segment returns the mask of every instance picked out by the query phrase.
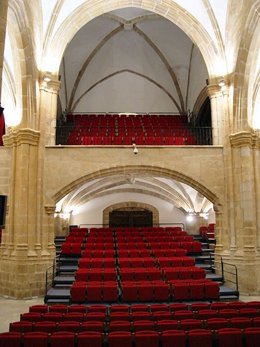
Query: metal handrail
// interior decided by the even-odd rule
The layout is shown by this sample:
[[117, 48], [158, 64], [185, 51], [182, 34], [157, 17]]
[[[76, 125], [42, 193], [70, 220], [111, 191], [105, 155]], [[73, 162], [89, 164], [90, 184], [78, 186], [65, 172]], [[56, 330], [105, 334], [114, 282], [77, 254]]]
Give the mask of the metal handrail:
[[[223, 260], [222, 256], [218, 256], [220, 257], [220, 261], [215, 260], [214, 262], [216, 265], [216, 263], [220, 264], [221, 268], [221, 275], [223, 279], [224, 283], [226, 281], [225, 279], [225, 275], [228, 274], [236, 277], [235, 278], [233, 281], [230, 277], [228, 280], [230, 282], [234, 284], [237, 292], [238, 292], [238, 273], [237, 266], [233, 264], [225, 262]], [[228, 271], [225, 267], [226, 265], [232, 267], [233, 267], [234, 271]]]
[[[50, 287], [54, 285], [54, 282], [55, 276], [58, 272], [60, 261], [60, 257], [58, 254], [53, 260], [53, 261], [52, 265], [47, 268], [45, 274], [45, 294], [46, 296], [49, 288]], [[51, 283], [48, 282], [50, 282], [49, 279], [51, 275]], [[50, 270], [52, 270], [51, 272], [50, 274]]]
[[[230, 278], [229, 281], [234, 284], [235, 284], [237, 293], [238, 291], [238, 275], [237, 266], [233, 264], [223, 262], [223, 270], [224, 274], [225, 272], [232, 275], [235, 275], [235, 279], [233, 282]], [[225, 265], [227, 265], [233, 267], [235, 269], [235, 273], [230, 271], [225, 270]]]

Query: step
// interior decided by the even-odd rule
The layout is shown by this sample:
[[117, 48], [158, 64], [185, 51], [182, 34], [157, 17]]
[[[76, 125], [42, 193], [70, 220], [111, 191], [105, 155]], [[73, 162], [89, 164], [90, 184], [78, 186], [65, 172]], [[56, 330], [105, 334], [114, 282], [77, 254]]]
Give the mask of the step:
[[214, 273], [209, 272], [211, 273], [206, 273], [206, 278], [208, 279], [212, 279], [210, 280], [218, 282], [223, 283], [223, 279], [224, 280], [222, 276], [220, 275], [218, 275]]
[[45, 296], [44, 301], [45, 302], [47, 303], [48, 302], [49, 304], [51, 299], [51, 302], [56, 302], [58, 299], [59, 301], [61, 300], [64, 302], [70, 302], [70, 289], [68, 288], [51, 288], [47, 293]]
[[71, 285], [75, 280], [75, 276], [56, 276], [54, 279], [54, 283], [55, 287], [57, 285]]
[[238, 298], [239, 296], [239, 292], [236, 290], [226, 286], [226, 285], [222, 284], [224, 285], [220, 285], [220, 298], [229, 298], [234, 297]]
[[70, 302], [70, 299], [60, 299], [56, 298], [58, 299], [45, 299], [44, 303], [45, 302], [47, 304], [68, 304], [69, 306]]

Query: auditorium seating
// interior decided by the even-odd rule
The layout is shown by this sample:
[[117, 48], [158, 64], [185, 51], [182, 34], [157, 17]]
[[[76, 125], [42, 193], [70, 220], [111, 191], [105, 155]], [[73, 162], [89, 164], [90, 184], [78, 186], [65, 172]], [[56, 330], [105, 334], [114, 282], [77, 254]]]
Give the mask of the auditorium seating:
[[[225, 303], [226, 307], [235, 305], [238, 309], [224, 308], [216, 309], [215, 302], [209, 303], [208, 309], [201, 309], [201, 302], [197, 307], [195, 303], [163, 303], [157, 304], [153, 303], [125, 304], [106, 304], [68, 305], [66, 310], [64, 305], [43, 306], [48, 309], [38, 313], [39, 305], [31, 306], [28, 312], [21, 314], [20, 321], [10, 323], [9, 332], [0, 334], [0, 347], [30, 347], [34, 346], [51, 347], [77, 347], [94, 346], [120, 347], [124, 344], [129, 347], [140, 346], [168, 346], [199, 347], [203, 346], [214, 347], [255, 347], [260, 345], [260, 327], [254, 325], [255, 320], [260, 318], [260, 307], [253, 311], [251, 318], [243, 316], [244, 310], [249, 309], [251, 305], [258, 306], [258, 302], [249, 302]], [[229, 318], [223, 318], [223, 310], [229, 313]], [[53, 320], [48, 319], [55, 316]]]
[[[93, 228], [87, 229], [73, 228], [62, 248], [62, 254], [66, 256], [78, 256], [78, 269], [75, 274], [75, 281], [70, 289], [72, 302], [78, 303], [91, 302], [143, 302], [147, 301], [156, 302], [175, 300], [182, 300], [217, 299], [219, 295], [219, 288], [217, 283], [205, 279], [205, 270], [195, 266], [195, 261], [192, 255], [201, 253], [201, 244], [179, 227], [159, 227], [155, 228]], [[69, 251], [64, 245], [69, 244]], [[77, 244], [77, 252], [70, 251], [76, 248]], [[81, 238], [81, 244], [77, 241]]]
[[197, 141], [188, 123], [187, 115], [178, 115], [134, 114], [130, 115], [110, 114], [82, 114], [72, 115], [67, 115], [67, 123], [72, 129], [69, 134], [68, 139], [68, 145], [100, 145], [104, 146], [109, 145], [131, 145], [134, 143], [138, 145], [163, 145], [167, 146], [178, 145], [196, 145]]

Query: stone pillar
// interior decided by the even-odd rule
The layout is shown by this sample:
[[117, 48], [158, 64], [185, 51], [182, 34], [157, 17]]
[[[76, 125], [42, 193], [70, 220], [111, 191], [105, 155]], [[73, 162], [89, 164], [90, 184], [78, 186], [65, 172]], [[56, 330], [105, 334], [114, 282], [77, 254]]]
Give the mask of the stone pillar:
[[233, 192], [233, 199], [228, 200], [228, 207], [233, 210], [233, 228], [230, 233], [230, 252], [220, 252], [224, 261], [236, 266], [238, 270], [239, 290], [243, 293], [254, 294], [256, 295], [260, 293], [259, 284], [260, 279], [259, 268], [259, 256], [258, 256], [260, 232], [259, 225], [259, 201], [260, 197], [259, 184], [259, 139], [254, 132], [243, 131], [230, 136], [231, 149], [230, 162], [232, 177], [228, 182], [232, 182]]
[[61, 83], [55, 76], [49, 75], [44, 75], [41, 82], [40, 87], [40, 94], [41, 92], [40, 99], [40, 122], [39, 127], [43, 133], [42, 141], [44, 141], [44, 145], [48, 145], [51, 146], [55, 145], [56, 131], [57, 106], [57, 101], [58, 95], [60, 88]]
[[212, 131], [213, 145], [223, 145], [224, 141], [224, 132], [225, 126], [224, 122], [225, 116], [225, 109], [223, 103], [223, 95], [220, 87], [216, 84], [211, 84], [213, 85], [208, 85], [207, 89], [208, 95], [211, 101], [211, 107], [212, 127]]
[[54, 237], [55, 237], [54, 232], [54, 220], [55, 206], [51, 206], [47, 205], [45, 207], [45, 224], [44, 222], [45, 227], [44, 238], [44, 242], [43, 242], [47, 249], [48, 249], [49, 253], [55, 252]]
[[4, 55], [5, 37], [6, 32], [7, 16], [8, 4], [8, 0], [1, 0], [0, 3], [0, 100], [1, 102], [2, 81], [3, 63], [4, 59]]
[[39, 173], [38, 166], [39, 144], [40, 132], [30, 129], [20, 129], [11, 133], [4, 137], [4, 145], [12, 151], [11, 169], [10, 196], [8, 197], [9, 205], [9, 210], [7, 228], [4, 234], [4, 240], [0, 250], [0, 295], [5, 295], [17, 298], [26, 298], [44, 294], [45, 284], [45, 272], [48, 266], [52, 265], [52, 260], [54, 256], [54, 250], [49, 248], [45, 239], [46, 227], [44, 230], [42, 221], [44, 214], [42, 206], [42, 197], [39, 193]]
[[239, 251], [250, 252], [255, 252], [256, 246], [257, 225], [256, 210], [257, 192], [255, 181], [256, 177], [255, 176], [260, 167], [256, 168], [255, 155], [255, 146], [257, 139], [253, 133], [249, 132], [241, 132], [230, 136], [233, 158], [234, 194], [235, 216], [235, 228], [237, 235], [236, 239], [237, 241], [237, 247]]

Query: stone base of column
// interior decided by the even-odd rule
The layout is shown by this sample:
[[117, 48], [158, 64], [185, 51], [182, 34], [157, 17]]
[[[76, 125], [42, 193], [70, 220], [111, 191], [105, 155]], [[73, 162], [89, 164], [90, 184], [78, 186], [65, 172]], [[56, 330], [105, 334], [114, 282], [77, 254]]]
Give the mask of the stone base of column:
[[48, 259], [37, 258], [26, 257], [26, 258], [12, 259], [14, 258], [5, 259], [1, 259], [0, 266], [0, 295], [18, 299], [22, 299], [31, 298], [37, 296], [41, 296], [45, 295], [45, 278], [46, 270], [52, 265], [53, 261], [50, 257]]
[[220, 254], [222, 257], [224, 265], [224, 271], [225, 285], [231, 288], [236, 289], [234, 284], [235, 276], [235, 269], [237, 269], [238, 283], [238, 289], [240, 294], [247, 295], [260, 295], [260, 285], [259, 287], [260, 279], [260, 274], [259, 270], [260, 264], [260, 259], [253, 254], [249, 254], [246, 252], [238, 252], [234, 255]]

